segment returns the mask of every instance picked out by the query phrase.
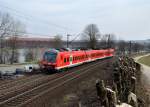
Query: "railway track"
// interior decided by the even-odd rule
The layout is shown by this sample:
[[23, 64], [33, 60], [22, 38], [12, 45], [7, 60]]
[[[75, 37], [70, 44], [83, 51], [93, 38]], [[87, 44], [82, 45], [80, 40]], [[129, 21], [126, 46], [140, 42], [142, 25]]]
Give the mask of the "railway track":
[[9, 79], [5, 80], [7, 79], [0, 79], [0, 83], [1, 85], [6, 84], [13, 81], [15, 80]]
[[83, 68], [75, 72], [66, 73], [65, 75], [59, 75], [59, 78], [55, 78], [50, 81], [48, 81], [39, 85], [38, 85], [31, 89], [17, 95], [10, 98], [4, 100], [0, 102], [0, 106], [3, 107], [10, 107], [15, 106], [19, 107], [20, 105], [20, 107], [28, 103], [33, 101], [35, 99], [42, 96], [47, 93], [50, 92], [55, 89], [75, 79], [76, 79], [82, 75], [90, 71], [97, 66], [99, 66], [99, 64], [104, 64], [104, 62], [100, 61], [101, 62], [97, 62], [88, 66], [88, 67]]
[[42, 75], [34, 75], [30, 76], [21, 78], [18, 80], [13, 81], [6, 83], [1, 84], [0, 87], [0, 94], [1, 92], [1, 91], [9, 88], [17, 85], [23, 84], [29, 81], [32, 81], [34, 79], [41, 78]]
[[9, 84], [19, 80], [19, 81], [29, 77], [25, 76], [24, 77], [16, 79], [4, 79], [0, 80], [0, 86], [7, 84]]
[[68, 72], [65, 73], [56, 75], [44, 75], [40, 78], [38, 78], [32, 81], [30, 81], [24, 84], [17, 86], [12, 87], [8, 89], [1, 91], [0, 98], [0, 102], [7, 99], [12, 97], [18, 94], [22, 93], [31, 89], [40, 85], [48, 82], [52, 80], [60, 77], [60, 75], [62, 76], [66, 74]]

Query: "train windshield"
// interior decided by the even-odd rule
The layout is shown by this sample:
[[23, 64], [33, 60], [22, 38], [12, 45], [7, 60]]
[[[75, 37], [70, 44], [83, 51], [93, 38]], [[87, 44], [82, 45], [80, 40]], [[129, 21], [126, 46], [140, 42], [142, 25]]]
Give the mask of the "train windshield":
[[55, 63], [56, 61], [57, 53], [53, 52], [46, 52], [44, 55], [44, 60], [49, 61], [47, 62]]

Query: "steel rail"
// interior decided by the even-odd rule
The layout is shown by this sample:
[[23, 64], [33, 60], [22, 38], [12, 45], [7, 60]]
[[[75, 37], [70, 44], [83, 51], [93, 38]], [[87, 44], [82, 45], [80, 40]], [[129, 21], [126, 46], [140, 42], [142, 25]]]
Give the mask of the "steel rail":
[[0, 85], [0, 90], [3, 90], [10, 87], [18, 84], [23, 82], [23, 83], [27, 81], [31, 80], [35, 78], [41, 77], [43, 75], [33, 75], [35, 76], [27, 77], [26, 77], [17, 81], [18, 80], [12, 81], [6, 84]]
[[[40, 97], [49, 92], [53, 92], [51, 91], [71, 81], [75, 79], [80, 79], [79, 78], [79, 76], [80, 76], [92, 70], [93, 69], [94, 69], [95, 66], [97, 66], [97, 64], [93, 66], [87, 67], [90, 69], [85, 70], [87, 71], [81, 72], [81, 73], [77, 75], [72, 78], [68, 79], [65, 81], [64, 81], [61, 83], [55, 86], [48, 89], [33, 97], [18, 105], [17, 106], [17, 107], [21, 107], [31, 102]], [[94, 67], [92, 68], [91, 68], [89, 67]], [[77, 78], [77, 77], [78, 77], [78, 78]]]

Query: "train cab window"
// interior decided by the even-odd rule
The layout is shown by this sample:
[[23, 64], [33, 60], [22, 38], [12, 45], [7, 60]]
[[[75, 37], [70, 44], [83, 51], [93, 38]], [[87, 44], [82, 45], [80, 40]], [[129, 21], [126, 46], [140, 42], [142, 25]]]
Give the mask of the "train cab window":
[[55, 63], [56, 61], [57, 53], [53, 52], [45, 52], [44, 56], [44, 60], [49, 61], [47, 62]]

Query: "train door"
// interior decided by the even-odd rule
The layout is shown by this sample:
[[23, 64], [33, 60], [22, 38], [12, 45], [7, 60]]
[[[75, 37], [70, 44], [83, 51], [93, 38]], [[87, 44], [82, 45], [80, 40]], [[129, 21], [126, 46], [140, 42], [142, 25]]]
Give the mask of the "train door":
[[70, 65], [74, 64], [73, 63], [73, 56], [71, 52], [70, 57]]

